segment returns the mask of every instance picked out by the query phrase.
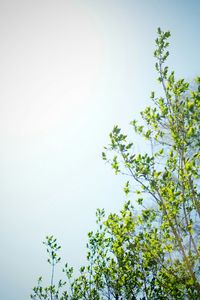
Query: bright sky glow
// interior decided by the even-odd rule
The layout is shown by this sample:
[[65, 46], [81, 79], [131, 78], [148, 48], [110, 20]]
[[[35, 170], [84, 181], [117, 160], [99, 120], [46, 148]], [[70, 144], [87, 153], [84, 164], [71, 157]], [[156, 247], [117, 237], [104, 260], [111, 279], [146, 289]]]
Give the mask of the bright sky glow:
[[[129, 127], [129, 123], [149, 101], [150, 92], [157, 88], [155, 77], [153, 52], [157, 26], [172, 31], [170, 65], [176, 70], [178, 75], [191, 79], [200, 73], [200, 45], [199, 38], [200, 18], [200, 1], [169, 1], [145, 0], [141, 1], [129, 0], [55, 0], [0, 0], [0, 36], [1, 40], [0, 57], [0, 197], [0, 232], [1, 242], [0, 265], [0, 298], [7, 300], [27, 300], [38, 276], [42, 274], [48, 276], [45, 252], [41, 242], [47, 234], [54, 234], [63, 245], [63, 259], [77, 267], [84, 261], [87, 232], [95, 227], [95, 209], [102, 206], [108, 211], [119, 210], [125, 199], [122, 188], [125, 179], [114, 176], [109, 167], [101, 161], [102, 147], [108, 143], [108, 135], [114, 124], [119, 124], [126, 131]], [[136, 139], [136, 147], [141, 148]]]

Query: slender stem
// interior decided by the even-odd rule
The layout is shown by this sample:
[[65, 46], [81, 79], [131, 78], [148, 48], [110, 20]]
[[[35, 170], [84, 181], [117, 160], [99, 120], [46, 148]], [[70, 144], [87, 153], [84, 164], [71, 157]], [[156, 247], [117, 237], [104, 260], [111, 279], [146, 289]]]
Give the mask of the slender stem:
[[51, 285], [50, 296], [50, 300], [53, 300], [53, 295], [52, 291], [54, 282], [54, 275], [55, 265], [54, 260], [53, 258], [52, 265], [51, 280]]

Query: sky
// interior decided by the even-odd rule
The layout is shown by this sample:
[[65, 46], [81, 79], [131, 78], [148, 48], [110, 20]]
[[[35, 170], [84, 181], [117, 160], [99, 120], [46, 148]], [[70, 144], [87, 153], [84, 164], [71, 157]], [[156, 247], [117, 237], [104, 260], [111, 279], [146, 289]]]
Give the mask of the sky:
[[[170, 51], [169, 66], [174, 69], [178, 77], [183, 77], [190, 81], [200, 73], [200, 41], [199, 37], [200, 19], [200, 1], [173, 0], [152, 0], [55, 0], [0, 0], [0, 173], [0, 292], [0, 298], [4, 300], [27, 300], [38, 277], [43, 274], [48, 282], [50, 269], [46, 263], [46, 253], [42, 242], [46, 235], [55, 235], [62, 246], [62, 259], [77, 268], [85, 262], [86, 250], [87, 232], [95, 228], [95, 212], [97, 208], [105, 208], [107, 213], [120, 210], [126, 198], [123, 192], [123, 185], [127, 178], [114, 175], [110, 167], [101, 160], [102, 147], [108, 144], [108, 136], [115, 123], [131, 134], [129, 122], [139, 117], [139, 113], [145, 106], [150, 104], [149, 96], [152, 90], [160, 89], [156, 81], [153, 53], [157, 26], [172, 32]], [[144, 146], [134, 137], [135, 148], [140, 151]]]

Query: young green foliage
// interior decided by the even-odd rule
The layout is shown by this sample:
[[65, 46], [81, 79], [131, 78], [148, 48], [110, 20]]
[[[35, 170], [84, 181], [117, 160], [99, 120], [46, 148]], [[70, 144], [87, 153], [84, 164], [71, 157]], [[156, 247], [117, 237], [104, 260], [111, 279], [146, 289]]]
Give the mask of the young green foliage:
[[87, 256], [87, 265], [80, 268], [80, 274], [77, 278], [73, 274], [73, 269], [66, 265], [63, 271], [68, 283], [59, 280], [58, 286], [54, 284], [54, 267], [60, 260], [57, 254], [59, 247], [53, 237], [47, 238], [45, 245], [50, 256], [48, 260], [52, 267], [51, 285], [43, 289], [39, 278], [38, 286], [33, 289], [32, 299], [87, 300], [129, 300], [140, 299], [171, 300], [200, 299], [200, 242], [199, 238], [200, 202], [199, 180], [200, 176], [200, 77], [195, 79], [195, 85], [191, 85], [183, 79], [176, 79], [174, 71], [170, 71], [166, 63], [168, 52], [170, 32], [164, 32], [159, 28], [154, 55], [156, 60], [156, 69], [158, 73], [158, 81], [163, 89], [163, 95], [157, 97], [155, 92], [151, 92], [152, 105], [148, 107], [140, 114], [144, 123], [140, 124], [134, 119], [131, 124], [133, 131], [145, 138], [148, 144], [146, 153], [136, 153], [133, 144], [118, 126], [114, 126], [113, 130], [110, 134], [110, 143], [102, 154], [102, 158], [110, 164], [116, 174], [129, 175], [129, 180], [125, 183], [124, 192], [129, 198], [133, 197], [133, 206], [129, 200], [119, 213], [113, 213], [106, 217], [104, 210], [97, 210], [97, 231], [88, 233]]

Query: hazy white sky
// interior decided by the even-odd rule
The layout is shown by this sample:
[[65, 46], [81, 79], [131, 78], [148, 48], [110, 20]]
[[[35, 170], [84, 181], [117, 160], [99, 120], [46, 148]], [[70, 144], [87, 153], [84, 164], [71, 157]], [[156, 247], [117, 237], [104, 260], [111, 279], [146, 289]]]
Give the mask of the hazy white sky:
[[148, 102], [150, 91], [156, 88], [153, 53], [156, 28], [170, 29], [172, 33], [170, 63], [179, 75], [191, 79], [200, 73], [200, 45], [199, 38], [200, 18], [200, 1], [124, 0], [33, 0], [0, 0], [0, 183], [0, 237], [1, 241], [0, 260], [0, 298], [4, 300], [27, 300], [38, 276], [42, 274], [48, 276], [48, 267], [45, 262], [45, 251], [41, 243], [47, 234], [55, 234], [63, 246], [63, 258], [77, 267], [84, 261], [87, 232], [94, 228], [96, 207], [104, 207], [108, 211], [118, 210], [125, 199], [122, 189], [124, 179], [114, 176], [109, 167], [102, 162], [101, 157], [102, 148], [108, 141], [108, 135], [114, 124], [119, 124], [127, 131], [128, 124]]

